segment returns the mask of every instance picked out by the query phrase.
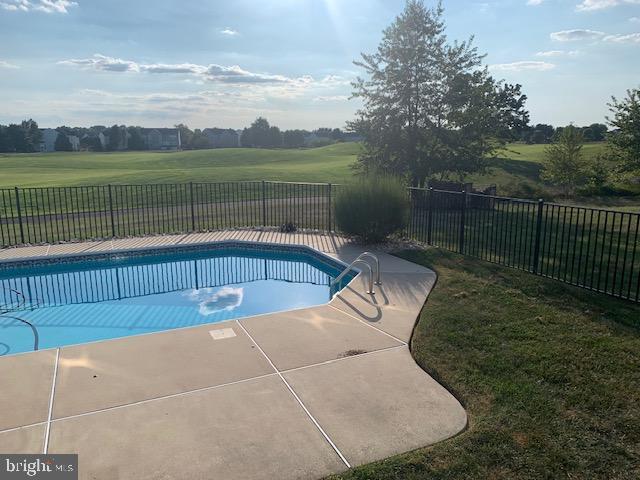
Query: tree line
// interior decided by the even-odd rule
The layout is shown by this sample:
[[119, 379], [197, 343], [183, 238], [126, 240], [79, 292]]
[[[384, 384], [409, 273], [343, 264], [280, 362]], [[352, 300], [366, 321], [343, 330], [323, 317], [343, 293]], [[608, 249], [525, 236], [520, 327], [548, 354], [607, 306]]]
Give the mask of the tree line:
[[[518, 134], [519, 140], [528, 144], [547, 144], [552, 142], [555, 138], [559, 136], [565, 127], [559, 126], [558, 128], [548, 124], [537, 124], [522, 128]], [[605, 141], [609, 129], [607, 125], [602, 123], [593, 123], [587, 126], [579, 127], [572, 127], [580, 131], [585, 142], [598, 142]]]
[[[302, 129], [280, 130], [278, 126], [270, 125], [266, 118], [258, 117], [250, 126], [240, 131], [216, 128], [210, 129], [215, 134], [225, 134], [235, 139], [235, 143], [227, 138], [228, 146], [240, 146], [250, 148], [286, 148], [317, 147], [343, 141], [354, 141], [359, 139], [355, 133], [346, 132], [339, 128], [320, 128], [311, 131]], [[109, 127], [99, 125], [88, 127], [75, 127], [61, 126], [54, 129], [59, 133], [55, 141], [55, 151], [69, 151], [73, 149], [69, 137], [78, 136], [80, 149], [88, 151], [115, 151], [130, 150], [135, 151], [147, 149], [141, 126], [116, 125]], [[42, 131], [35, 120], [29, 119], [18, 124], [0, 125], [0, 153], [30, 153], [40, 151], [40, 144], [42, 140]], [[186, 124], [178, 124], [174, 127], [179, 130], [183, 149], [205, 149], [212, 148], [211, 141], [204, 129], [190, 129]]]
[[0, 125], [0, 152], [16, 152], [27, 153], [39, 151], [39, 147], [42, 135], [37, 123], [33, 119], [23, 121], [19, 124]]

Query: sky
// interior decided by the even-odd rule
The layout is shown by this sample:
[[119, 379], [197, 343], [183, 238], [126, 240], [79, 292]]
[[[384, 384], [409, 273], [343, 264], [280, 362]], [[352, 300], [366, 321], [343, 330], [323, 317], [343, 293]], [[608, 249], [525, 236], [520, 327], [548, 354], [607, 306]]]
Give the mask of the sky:
[[[184, 122], [192, 128], [218, 127], [243, 128], [260, 115], [282, 128], [343, 127], [359, 106], [358, 100], [350, 99], [352, 79], [363, 73], [353, 63], [361, 53], [375, 52], [383, 31], [403, 9], [403, 0], [199, 0], [0, 0], [0, 124], [32, 118], [45, 127], [125, 124], [152, 127], [165, 127]], [[523, 85], [532, 122], [559, 125], [604, 122], [610, 96], [624, 97], [626, 89], [640, 87], [640, 0], [495, 0], [477, 1], [443, 0], [448, 38], [452, 41], [475, 36], [475, 43], [494, 76]]]

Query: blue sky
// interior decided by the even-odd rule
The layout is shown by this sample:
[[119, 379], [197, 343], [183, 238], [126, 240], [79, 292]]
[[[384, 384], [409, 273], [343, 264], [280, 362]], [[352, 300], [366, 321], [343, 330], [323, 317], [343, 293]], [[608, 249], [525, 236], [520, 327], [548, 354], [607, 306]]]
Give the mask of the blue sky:
[[[116, 0], [0, 0], [0, 124], [32, 117], [44, 126], [110, 124], [170, 126], [181, 121], [196, 129], [210, 126], [242, 128], [260, 114], [282, 128], [342, 127], [353, 115], [359, 104], [350, 98], [350, 82], [359, 72], [352, 62], [363, 52], [374, 52], [383, 30], [403, 8], [403, 0], [236, 0], [232, 1]], [[473, 34], [480, 51], [487, 53], [486, 62], [497, 77], [523, 84], [532, 121], [557, 124], [602, 122], [607, 112], [606, 103], [612, 95], [623, 96], [626, 89], [640, 87], [640, 0], [498, 0], [476, 1], [444, 0], [448, 38], [462, 40]]]

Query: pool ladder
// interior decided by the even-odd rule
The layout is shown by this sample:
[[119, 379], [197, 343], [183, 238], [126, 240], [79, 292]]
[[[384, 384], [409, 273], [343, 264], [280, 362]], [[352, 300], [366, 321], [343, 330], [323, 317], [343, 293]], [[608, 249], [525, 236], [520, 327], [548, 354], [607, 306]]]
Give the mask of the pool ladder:
[[[354, 260], [331, 282], [330, 287], [331, 289], [342, 280], [347, 273], [351, 271], [352, 267], [359, 263], [366, 265], [369, 273], [368, 289], [366, 293], [371, 295], [375, 294], [374, 285], [381, 285], [382, 283], [381, 278], [380, 263], [377, 256], [370, 252], [363, 252]], [[375, 261], [375, 269], [376, 279], [374, 283], [374, 272], [371, 264], [363, 259], [367, 257]]]

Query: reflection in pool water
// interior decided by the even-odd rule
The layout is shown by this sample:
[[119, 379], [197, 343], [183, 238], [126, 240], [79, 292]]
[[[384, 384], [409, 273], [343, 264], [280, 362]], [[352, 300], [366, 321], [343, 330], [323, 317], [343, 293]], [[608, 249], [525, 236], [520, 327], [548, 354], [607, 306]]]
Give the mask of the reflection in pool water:
[[244, 288], [223, 287], [217, 291], [211, 288], [195, 289], [184, 293], [186, 297], [198, 303], [199, 307], [199, 314], [206, 316], [211, 315], [224, 310], [231, 311], [240, 306], [243, 300]]
[[140, 255], [81, 261], [64, 260], [59, 263], [0, 270], [0, 310], [21, 318], [23, 322], [0, 316], [0, 355], [34, 350], [34, 330], [39, 335], [39, 349], [74, 344], [215, 322], [326, 303], [331, 297], [330, 282], [340, 273], [341, 265], [299, 252], [233, 248]]

